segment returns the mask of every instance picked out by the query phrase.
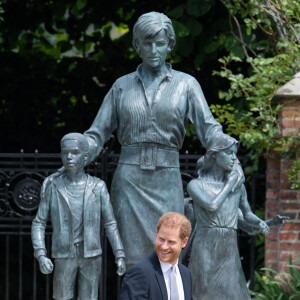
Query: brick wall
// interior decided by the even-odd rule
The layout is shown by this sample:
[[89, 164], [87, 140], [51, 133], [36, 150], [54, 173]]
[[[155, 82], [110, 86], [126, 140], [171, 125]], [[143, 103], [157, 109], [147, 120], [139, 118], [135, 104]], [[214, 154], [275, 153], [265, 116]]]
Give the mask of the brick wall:
[[[291, 163], [279, 157], [277, 153], [271, 152], [268, 156], [267, 160], [266, 183], [267, 188], [266, 193], [266, 220], [278, 214], [290, 216], [292, 219], [285, 223], [281, 230], [273, 229], [266, 239], [265, 246], [265, 266], [280, 271], [285, 270], [285, 266], [288, 262], [290, 255], [293, 260], [300, 257], [300, 190], [294, 190], [290, 189], [291, 184], [287, 179], [287, 175], [286, 171]], [[283, 95], [278, 95], [282, 100], [283, 108], [279, 116], [283, 137], [289, 133], [297, 134], [297, 132], [300, 127], [300, 97], [294, 93], [292, 97], [286, 93]]]

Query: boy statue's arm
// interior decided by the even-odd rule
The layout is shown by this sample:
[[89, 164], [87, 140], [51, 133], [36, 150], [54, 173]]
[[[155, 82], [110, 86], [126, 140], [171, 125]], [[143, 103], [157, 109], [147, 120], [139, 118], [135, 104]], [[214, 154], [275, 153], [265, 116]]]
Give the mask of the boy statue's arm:
[[104, 225], [106, 232], [106, 234], [109, 240], [115, 256], [115, 261], [118, 269], [116, 273], [120, 276], [124, 275], [126, 271], [125, 257], [125, 253], [121, 239], [119, 233], [116, 220], [114, 215], [112, 206], [110, 200], [109, 194], [105, 185], [104, 182], [101, 190], [102, 214], [104, 221]]
[[41, 198], [38, 211], [36, 216], [33, 221], [31, 230], [31, 234], [34, 251], [34, 255], [37, 259], [39, 263], [40, 271], [44, 274], [50, 274], [53, 270], [53, 265], [50, 259], [46, 257], [46, 253], [47, 253], [45, 245], [45, 229], [49, 213], [49, 203], [51, 195], [50, 191], [51, 187], [49, 185], [45, 192], [41, 194]]

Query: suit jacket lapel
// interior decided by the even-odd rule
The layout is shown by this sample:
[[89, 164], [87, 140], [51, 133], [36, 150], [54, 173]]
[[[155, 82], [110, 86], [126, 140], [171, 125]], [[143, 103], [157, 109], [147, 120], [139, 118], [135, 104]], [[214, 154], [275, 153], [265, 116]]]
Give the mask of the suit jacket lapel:
[[155, 252], [153, 254], [153, 263], [155, 271], [155, 275], [157, 279], [161, 292], [163, 299], [164, 300], [168, 300], [168, 296], [165, 282], [164, 278], [159, 261], [157, 256]]
[[178, 267], [180, 272], [183, 285], [185, 299], [189, 299], [188, 296], [190, 296], [186, 294], [189, 287], [190, 283], [187, 277], [185, 276], [184, 275], [182, 271], [182, 266], [179, 262], [178, 265]]

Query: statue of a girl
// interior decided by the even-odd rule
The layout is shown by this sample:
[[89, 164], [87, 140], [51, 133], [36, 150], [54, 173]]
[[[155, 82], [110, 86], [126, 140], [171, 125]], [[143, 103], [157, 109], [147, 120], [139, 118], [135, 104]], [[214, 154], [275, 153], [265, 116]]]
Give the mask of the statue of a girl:
[[193, 200], [196, 228], [189, 265], [192, 274], [193, 284], [193, 299], [209, 300], [214, 299], [242, 300], [251, 299], [242, 269], [237, 243], [237, 232], [239, 215], [239, 211], [242, 212], [244, 220], [250, 225], [254, 225], [262, 234], [267, 235], [270, 230], [266, 222], [260, 219], [252, 212], [247, 200], [247, 196], [245, 186], [241, 185], [233, 191], [233, 188], [238, 178], [236, 174], [233, 170], [237, 160], [236, 153], [237, 153], [238, 143], [235, 139], [225, 134], [218, 133], [208, 146], [206, 154], [197, 162], [199, 178], [192, 180], [187, 187], [189, 193]]

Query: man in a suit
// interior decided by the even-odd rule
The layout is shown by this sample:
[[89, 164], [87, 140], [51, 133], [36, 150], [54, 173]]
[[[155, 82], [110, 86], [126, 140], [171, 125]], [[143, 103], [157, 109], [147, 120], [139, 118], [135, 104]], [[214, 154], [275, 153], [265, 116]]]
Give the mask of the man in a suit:
[[59, 300], [73, 299], [73, 295], [76, 278], [78, 274], [78, 300], [97, 300], [99, 283], [101, 270], [102, 252], [100, 240], [100, 230], [102, 217], [106, 232], [115, 255], [119, 276], [123, 275], [126, 269], [125, 264], [125, 255], [105, 183], [98, 178], [85, 174], [84, 166], [88, 158], [88, 142], [84, 135], [77, 133], [71, 133], [64, 136], [61, 141], [61, 157], [65, 170], [48, 185], [44, 196], [41, 200], [38, 212], [32, 224], [32, 239], [35, 257], [38, 259], [41, 272], [45, 274], [52, 273], [53, 265], [50, 259], [46, 256], [45, 237], [45, 229], [47, 221], [50, 214], [53, 229], [51, 254], [55, 261], [53, 289], [53, 298]]
[[159, 220], [157, 227], [155, 245], [155, 252], [137, 263], [130, 268], [123, 280], [122, 285], [120, 300], [192, 300], [192, 283], [190, 271], [178, 261], [182, 248], [186, 247], [191, 230], [191, 225], [185, 216], [175, 212], [170, 212], [163, 215]]

